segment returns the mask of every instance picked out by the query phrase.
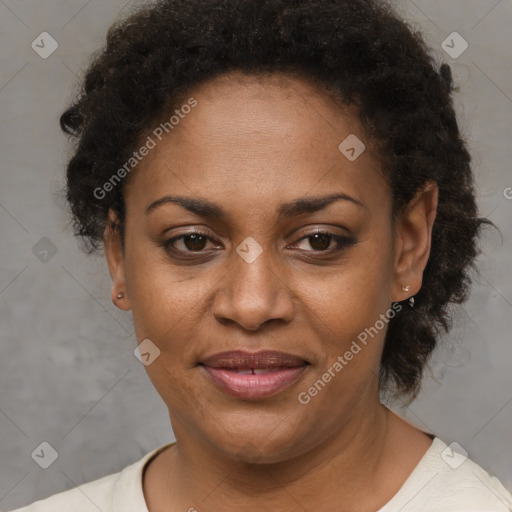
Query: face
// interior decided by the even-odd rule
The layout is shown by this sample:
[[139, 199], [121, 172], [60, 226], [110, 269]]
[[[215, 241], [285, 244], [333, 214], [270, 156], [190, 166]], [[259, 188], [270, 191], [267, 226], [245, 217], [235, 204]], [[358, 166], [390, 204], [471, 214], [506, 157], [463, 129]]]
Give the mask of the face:
[[[409, 218], [393, 226], [391, 219], [391, 193], [371, 144], [360, 125], [356, 113], [339, 105], [311, 84], [278, 74], [263, 79], [232, 73], [202, 85], [189, 93], [197, 102], [161, 140], [152, 135], [157, 144], [141, 162], [125, 188], [126, 216], [124, 253], [115, 234], [107, 234], [106, 247], [115, 293], [126, 292], [120, 307], [132, 310], [138, 343], [149, 338], [161, 354], [145, 369], [168, 408], [176, 439], [190, 437], [238, 459], [246, 446], [258, 446], [258, 456], [270, 462], [303, 453], [331, 436], [354, 417], [379, 407], [378, 388], [379, 362], [388, 319], [398, 313], [391, 309], [392, 301], [405, 300], [421, 287], [421, 274], [428, 255], [432, 201], [419, 201]], [[213, 355], [229, 351], [277, 351], [288, 354], [290, 368], [275, 371], [280, 376], [232, 375], [235, 370], [210, 370], [203, 364]], [[367, 146], [356, 159], [338, 147], [351, 134]], [[197, 201], [178, 204], [176, 196]], [[400, 287], [408, 283], [412, 287], [407, 294]]]

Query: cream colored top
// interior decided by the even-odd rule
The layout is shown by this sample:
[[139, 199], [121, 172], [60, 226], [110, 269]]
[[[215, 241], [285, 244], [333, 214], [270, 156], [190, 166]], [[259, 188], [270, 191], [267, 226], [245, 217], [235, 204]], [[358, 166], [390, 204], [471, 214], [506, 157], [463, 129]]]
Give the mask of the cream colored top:
[[[435, 437], [432, 444], [403, 485], [390, 501], [376, 512], [512, 512], [512, 496], [496, 477], [490, 475], [478, 465], [468, 458], [464, 459], [451, 450], [441, 439]], [[147, 454], [143, 458], [119, 472], [55, 495], [12, 512], [99, 512], [149, 512], [144, 497], [142, 483], [143, 470], [146, 463], [160, 452], [174, 443], [170, 443]], [[189, 510], [195, 510], [192, 502]], [[203, 510], [198, 505], [196, 510]]]

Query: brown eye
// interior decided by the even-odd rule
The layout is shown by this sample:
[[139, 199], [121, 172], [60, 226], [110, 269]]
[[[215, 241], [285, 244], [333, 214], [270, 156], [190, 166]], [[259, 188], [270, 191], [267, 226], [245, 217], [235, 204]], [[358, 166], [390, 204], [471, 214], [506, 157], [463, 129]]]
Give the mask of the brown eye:
[[323, 251], [328, 249], [331, 243], [332, 238], [330, 235], [323, 233], [317, 233], [308, 237], [311, 247], [315, 250]]
[[187, 235], [183, 237], [183, 242], [186, 248], [192, 251], [201, 251], [204, 247], [206, 245], [207, 239], [205, 236], [198, 234], [190, 234], [192, 235]]
[[211, 238], [205, 234], [198, 232], [193, 232], [185, 234], [169, 239], [162, 244], [168, 251], [176, 253], [182, 253], [205, 252], [206, 247]]
[[[335, 233], [318, 231], [303, 237], [294, 244], [293, 248], [305, 249], [305, 252], [332, 253], [336, 252], [356, 243], [355, 239], [351, 237], [346, 237]], [[300, 245], [305, 243], [307, 240], [309, 247], [300, 247]], [[335, 242], [333, 247], [331, 247], [332, 242]]]

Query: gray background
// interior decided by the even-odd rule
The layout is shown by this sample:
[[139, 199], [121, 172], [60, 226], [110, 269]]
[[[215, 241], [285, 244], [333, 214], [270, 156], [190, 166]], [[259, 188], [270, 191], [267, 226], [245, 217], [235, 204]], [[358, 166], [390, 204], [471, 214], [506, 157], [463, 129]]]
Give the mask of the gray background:
[[[102, 256], [85, 256], [72, 234], [62, 198], [56, 192], [63, 186], [64, 164], [71, 151], [58, 127], [58, 117], [71, 98], [80, 75], [92, 52], [102, 45], [107, 28], [116, 17], [125, 15], [134, 4], [125, 0], [0, 0], [0, 229], [1, 234], [0, 257], [0, 508], [6, 511], [119, 470], [151, 450], [174, 439], [165, 406], [153, 389], [143, 367], [132, 353], [136, 345], [130, 314], [119, 311], [110, 303], [110, 278]], [[456, 441], [468, 451], [471, 458], [498, 477], [508, 489], [512, 489], [512, 388], [511, 384], [512, 280], [510, 270], [512, 243], [510, 227], [512, 196], [511, 156], [512, 68], [510, 56], [512, 13], [512, 0], [403, 0], [396, 3], [405, 17], [425, 33], [438, 61], [450, 62], [461, 91], [455, 98], [460, 125], [472, 148], [481, 212], [500, 226], [504, 240], [491, 231], [486, 235], [470, 302], [456, 314], [455, 328], [436, 352], [420, 397], [407, 407], [395, 403], [392, 408], [423, 429], [436, 433], [447, 443]], [[58, 450], [59, 458], [48, 470], [41, 469], [30, 455], [43, 440]], [[59, 47], [48, 59], [42, 59], [30, 45], [45, 30], [58, 41]], [[442, 42], [456, 30], [470, 45], [459, 58], [451, 58], [441, 47]]]

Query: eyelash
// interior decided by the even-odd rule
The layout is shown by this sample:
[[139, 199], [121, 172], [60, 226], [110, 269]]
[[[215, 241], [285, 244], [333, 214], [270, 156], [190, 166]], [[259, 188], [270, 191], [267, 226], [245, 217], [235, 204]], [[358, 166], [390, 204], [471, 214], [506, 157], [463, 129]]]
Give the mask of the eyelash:
[[[341, 235], [328, 231], [318, 229], [300, 238], [295, 244], [296, 244], [306, 239], [311, 238], [315, 235], [323, 235], [329, 237], [339, 245], [334, 249], [304, 251], [308, 253], [315, 253], [320, 255], [333, 254], [338, 252], [345, 248], [355, 244], [356, 242], [355, 238]], [[172, 247], [173, 243], [190, 235], [199, 235], [205, 237], [208, 241], [215, 242], [215, 240], [208, 233], [200, 231], [191, 231], [164, 241], [160, 244], [168, 252], [182, 254], [190, 254], [195, 255], [208, 252], [204, 250], [198, 251], [185, 251]]]

